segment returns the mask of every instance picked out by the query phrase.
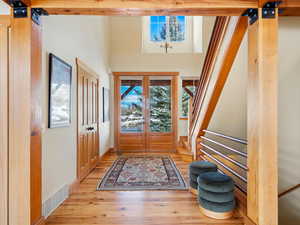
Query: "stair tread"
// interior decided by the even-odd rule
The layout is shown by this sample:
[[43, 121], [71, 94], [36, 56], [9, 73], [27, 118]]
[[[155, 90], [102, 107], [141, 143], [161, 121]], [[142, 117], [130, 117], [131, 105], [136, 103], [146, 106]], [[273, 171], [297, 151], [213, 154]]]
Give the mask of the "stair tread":
[[179, 147], [178, 146], [177, 151], [179, 154], [191, 155], [192, 156], [193, 155], [192, 152], [191, 152], [185, 148], [181, 147]]

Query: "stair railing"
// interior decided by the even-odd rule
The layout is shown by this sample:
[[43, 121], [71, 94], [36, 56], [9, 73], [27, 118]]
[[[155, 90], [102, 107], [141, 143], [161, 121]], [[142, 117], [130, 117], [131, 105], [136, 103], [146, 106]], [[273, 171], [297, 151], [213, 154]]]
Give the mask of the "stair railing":
[[200, 79], [196, 88], [196, 92], [193, 99], [190, 122], [190, 133], [192, 133], [194, 129], [196, 123], [196, 119], [199, 112], [201, 108], [201, 102], [204, 98], [206, 92], [205, 91], [209, 81], [215, 62], [220, 47], [229, 21], [229, 17], [220, 16], [216, 18], [216, 19], [209, 44], [206, 55], [201, 74]]
[[[236, 185], [242, 192], [247, 193], [247, 173], [248, 169], [247, 164], [247, 151], [243, 150], [237, 149], [236, 145], [240, 148], [246, 149], [247, 141], [242, 139], [230, 136], [217, 132], [206, 130], [201, 131], [204, 135], [200, 137], [199, 142], [197, 143], [199, 155], [198, 157], [208, 161], [210, 161], [218, 165], [220, 171], [229, 175], [233, 177]], [[227, 142], [226, 144], [223, 142]]]

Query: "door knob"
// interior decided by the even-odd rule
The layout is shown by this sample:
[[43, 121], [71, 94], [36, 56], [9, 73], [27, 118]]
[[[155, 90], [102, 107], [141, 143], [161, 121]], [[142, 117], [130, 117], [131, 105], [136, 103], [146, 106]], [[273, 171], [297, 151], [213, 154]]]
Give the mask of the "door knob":
[[90, 131], [94, 130], [94, 127], [88, 127], [87, 130]]

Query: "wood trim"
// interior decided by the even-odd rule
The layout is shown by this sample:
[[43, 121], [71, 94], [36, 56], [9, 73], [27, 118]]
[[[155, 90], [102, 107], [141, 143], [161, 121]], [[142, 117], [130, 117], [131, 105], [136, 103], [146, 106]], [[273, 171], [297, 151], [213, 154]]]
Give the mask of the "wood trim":
[[9, 139], [8, 132], [9, 126], [8, 122], [9, 118], [8, 108], [9, 102], [8, 91], [9, 67], [8, 69], [9, 40], [9, 36], [10, 16], [0, 16], [0, 103], [1, 107], [0, 114], [0, 167], [0, 200], [0, 224], [4, 225], [8, 225], [8, 161], [9, 147], [8, 143]]
[[248, 195], [247, 203], [248, 207], [247, 212], [248, 217], [256, 223], [260, 225], [278, 225], [278, 166], [277, 123], [278, 119], [277, 114], [277, 96], [278, 92], [277, 87], [278, 77], [277, 79], [278, 45], [278, 20], [277, 11], [274, 19], [262, 19], [262, 9], [259, 9], [259, 17], [257, 22], [249, 27], [248, 38], [248, 103], [247, 112], [248, 160], [247, 164], [249, 169], [248, 174]]
[[31, 225], [30, 211], [31, 205], [30, 196], [30, 148], [31, 126], [31, 45], [32, 23], [31, 18], [19, 18], [17, 19], [12, 19], [10, 48], [11, 50], [10, 59], [9, 94], [9, 178], [9, 220], [10, 224], [19, 225]]
[[119, 118], [120, 112], [119, 106], [120, 96], [121, 98], [119, 89], [120, 85], [120, 78], [118, 75], [114, 77], [114, 136], [115, 138], [114, 143], [115, 141], [114, 145], [118, 154], [120, 151], [119, 144], [120, 136], [119, 138], [120, 131], [119, 126], [120, 128], [120, 116]]
[[71, 195], [75, 193], [78, 189], [80, 184], [80, 180], [76, 178], [73, 182], [74, 183], [70, 184], [69, 189], [69, 195]]
[[179, 120], [188, 120], [188, 117], [180, 117]]
[[177, 76], [173, 77], [171, 82], [172, 92], [172, 130], [174, 139], [173, 140], [173, 152], [175, 152], [177, 151], [178, 143], [178, 106], [178, 100], [179, 96], [178, 95], [179, 82], [179, 78], [180, 77]]
[[282, 192], [278, 195], [279, 198], [282, 197], [287, 194], [299, 188], [300, 188], [300, 184], [298, 184]]
[[148, 107], [149, 103], [149, 95], [150, 95], [149, 91], [150, 81], [148, 76], [143, 76], [143, 81], [144, 107], [143, 106], [144, 118], [145, 121], [144, 126], [144, 136], [145, 144], [144, 142], [146, 152], [149, 152], [150, 150], [149, 146], [150, 146], [149, 140], [150, 136], [150, 129], [149, 122], [148, 122], [150, 118], [150, 107]]
[[99, 157], [98, 163], [102, 162], [100, 161], [103, 160], [103, 158], [112, 153], [116, 150], [114, 149], [116, 148], [112, 147], [108, 149], [103, 155]]
[[31, 194], [31, 224], [40, 223], [42, 215], [42, 96], [42, 33], [41, 26], [40, 26], [32, 22], [31, 33], [31, 127], [30, 154], [30, 158]]
[[45, 218], [44, 217], [40, 217], [38, 221], [37, 221], [32, 225], [45, 225]]
[[112, 74], [115, 76], [179, 76], [179, 72], [113, 72]]
[[77, 67], [80, 67], [91, 75], [95, 77], [93, 78], [99, 79], [99, 75], [92, 69], [86, 64], [78, 58], [76, 58], [76, 63]]

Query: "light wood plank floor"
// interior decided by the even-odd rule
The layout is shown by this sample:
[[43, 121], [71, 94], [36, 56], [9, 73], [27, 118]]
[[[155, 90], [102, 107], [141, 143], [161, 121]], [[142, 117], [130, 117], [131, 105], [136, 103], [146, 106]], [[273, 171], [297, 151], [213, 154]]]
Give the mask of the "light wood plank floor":
[[[109, 154], [103, 158], [97, 167], [80, 185], [77, 191], [68, 198], [46, 221], [46, 225], [110, 225], [180, 225], [184, 224], [193, 225], [225, 224], [238, 225], [243, 224], [243, 219], [238, 217], [227, 220], [219, 220], [211, 219], [203, 215], [199, 211], [196, 197], [187, 191], [102, 191], [96, 191], [96, 186], [100, 178], [101, 179], [117, 157], [115, 154]], [[181, 160], [178, 155], [172, 154], [171, 156], [180, 170], [186, 181], [188, 181], [188, 163]]]

